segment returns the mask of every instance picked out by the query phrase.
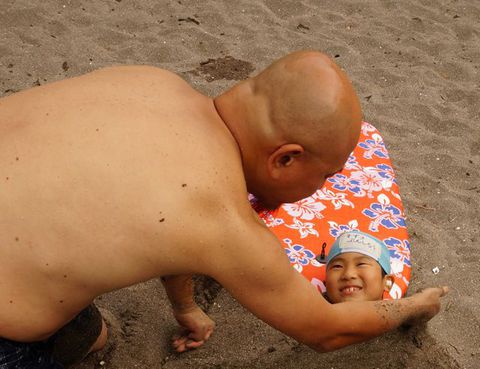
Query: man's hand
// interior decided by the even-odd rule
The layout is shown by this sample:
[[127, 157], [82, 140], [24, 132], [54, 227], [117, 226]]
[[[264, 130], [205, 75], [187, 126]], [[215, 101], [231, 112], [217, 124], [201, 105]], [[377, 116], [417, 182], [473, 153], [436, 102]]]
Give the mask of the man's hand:
[[190, 275], [178, 275], [174, 276], [165, 276], [161, 278], [172, 306], [174, 315], [181, 328], [179, 334], [173, 337], [173, 347], [178, 352], [182, 352], [199, 347], [205, 343], [209, 338], [214, 328], [215, 324], [195, 303], [193, 297], [193, 283]]
[[423, 321], [427, 321], [433, 318], [440, 310], [440, 299], [448, 293], [448, 287], [444, 286], [443, 287], [427, 288], [419, 292], [412, 296], [412, 298], [417, 299], [420, 308], [423, 313], [414, 319], [414, 322]]
[[174, 315], [181, 328], [179, 334], [173, 337], [173, 342], [172, 342], [174, 349], [178, 352], [182, 352], [199, 347], [205, 343], [208, 340], [214, 329], [215, 324], [197, 305], [190, 308], [181, 310], [174, 310]]

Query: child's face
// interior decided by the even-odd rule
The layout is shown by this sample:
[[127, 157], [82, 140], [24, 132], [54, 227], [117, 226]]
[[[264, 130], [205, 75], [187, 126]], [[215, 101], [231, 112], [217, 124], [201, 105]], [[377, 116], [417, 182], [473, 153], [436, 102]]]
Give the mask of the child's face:
[[328, 265], [326, 273], [326, 288], [328, 297], [331, 303], [335, 303], [349, 301], [366, 301], [381, 300], [385, 289], [386, 281], [390, 276], [382, 277], [382, 270], [379, 264], [372, 258], [359, 253], [350, 252], [341, 254], [334, 258]]

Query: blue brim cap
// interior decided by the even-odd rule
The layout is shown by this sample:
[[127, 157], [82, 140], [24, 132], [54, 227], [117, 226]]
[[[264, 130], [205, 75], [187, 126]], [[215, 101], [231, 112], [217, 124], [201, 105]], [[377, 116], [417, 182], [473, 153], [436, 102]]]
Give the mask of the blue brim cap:
[[370, 257], [377, 261], [386, 274], [390, 274], [391, 270], [389, 251], [385, 244], [378, 239], [366, 233], [358, 231], [349, 231], [351, 232], [346, 232], [340, 235], [333, 244], [327, 257], [327, 265], [337, 256], [344, 253], [353, 252], [362, 254]]

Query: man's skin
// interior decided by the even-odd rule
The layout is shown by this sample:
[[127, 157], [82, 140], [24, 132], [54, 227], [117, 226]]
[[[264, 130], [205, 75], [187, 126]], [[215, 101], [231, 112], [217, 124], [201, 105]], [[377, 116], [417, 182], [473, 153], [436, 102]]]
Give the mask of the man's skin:
[[[358, 139], [361, 119], [360, 105], [348, 79], [332, 61], [318, 52], [297, 52], [279, 60], [257, 76], [242, 82], [214, 100], [200, 94], [176, 75], [160, 69], [142, 66], [108, 68], [79, 77], [31, 89], [0, 99], [0, 248], [2, 256], [0, 272], [0, 336], [17, 341], [33, 341], [48, 338], [100, 294], [161, 276], [172, 304], [175, 316], [185, 330], [173, 343], [179, 352], [202, 345], [213, 331], [213, 323], [193, 302], [190, 274], [204, 274], [215, 278], [246, 308], [273, 327], [319, 351], [332, 350], [377, 336], [409, 320], [432, 318], [439, 310], [439, 300], [447, 288], [432, 288], [400, 301], [329, 304], [306, 279], [292, 269], [279, 242], [256, 215], [247, 200], [248, 190], [269, 207], [302, 199], [321, 187], [326, 178], [341, 169]], [[104, 331], [95, 348], [99, 348], [105, 341]]]

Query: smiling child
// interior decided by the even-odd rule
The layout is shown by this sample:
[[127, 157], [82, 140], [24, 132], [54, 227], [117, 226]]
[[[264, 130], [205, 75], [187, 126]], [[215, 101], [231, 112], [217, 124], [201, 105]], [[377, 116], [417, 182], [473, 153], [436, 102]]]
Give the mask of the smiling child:
[[337, 238], [330, 251], [327, 258], [326, 281], [326, 297], [332, 303], [336, 303], [350, 301], [366, 301], [381, 300], [385, 291], [389, 291], [393, 284], [393, 277], [391, 273], [389, 252], [385, 244], [376, 238], [360, 231], [345, 232]]

